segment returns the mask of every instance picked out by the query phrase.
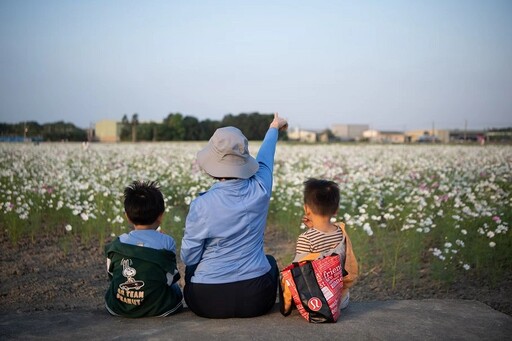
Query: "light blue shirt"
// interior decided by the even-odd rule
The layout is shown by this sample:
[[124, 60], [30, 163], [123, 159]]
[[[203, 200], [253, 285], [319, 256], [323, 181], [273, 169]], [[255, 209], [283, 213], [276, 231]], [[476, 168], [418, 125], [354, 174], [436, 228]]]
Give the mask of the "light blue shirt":
[[272, 189], [274, 157], [278, 135], [278, 129], [270, 128], [267, 132], [256, 158], [259, 164], [258, 172], [249, 179], [238, 179], [217, 182], [207, 191], [192, 201], [186, 221], [186, 226], [181, 248], [181, 259], [186, 266], [198, 264], [194, 275], [190, 280], [195, 283], [219, 284], [235, 282], [255, 278], [263, 275], [270, 270], [270, 265], [264, 253], [263, 246], [264, 235], [268, 210]]
[[170, 236], [155, 230], [149, 229], [151, 230], [134, 230], [124, 234], [120, 235], [119, 238], [122, 243], [141, 246], [155, 249], [159, 250], [162, 249], [174, 252], [176, 255], [176, 245], [174, 239]]

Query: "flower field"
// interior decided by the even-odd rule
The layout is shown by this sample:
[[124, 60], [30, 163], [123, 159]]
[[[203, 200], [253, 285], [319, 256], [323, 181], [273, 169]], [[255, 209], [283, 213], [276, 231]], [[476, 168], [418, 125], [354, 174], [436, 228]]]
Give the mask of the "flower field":
[[[451, 280], [459, 274], [473, 273], [498, 279], [506, 271], [512, 270], [512, 238], [509, 230], [512, 219], [512, 146], [384, 145], [295, 145], [280, 142], [277, 148], [274, 175], [274, 189], [268, 220], [272, 236], [293, 244], [302, 230], [300, 224], [302, 213], [302, 182], [310, 177], [331, 179], [339, 183], [342, 194], [338, 219], [346, 223], [362, 272], [379, 272], [394, 288], [404, 279], [411, 280], [426, 275], [434, 279]], [[0, 226], [12, 242], [58, 230], [104, 241], [129, 229], [123, 218], [122, 191], [134, 179], [158, 180], [166, 201], [166, 214], [162, 228], [175, 237], [179, 245], [182, 237], [188, 206], [193, 198], [213, 183], [195, 164], [195, 155], [204, 143], [170, 143], [122, 144], [92, 144], [86, 149], [80, 144], [0, 144]], [[250, 149], [253, 155], [257, 152], [258, 143], [251, 143]], [[291, 254], [284, 259], [293, 259]]]

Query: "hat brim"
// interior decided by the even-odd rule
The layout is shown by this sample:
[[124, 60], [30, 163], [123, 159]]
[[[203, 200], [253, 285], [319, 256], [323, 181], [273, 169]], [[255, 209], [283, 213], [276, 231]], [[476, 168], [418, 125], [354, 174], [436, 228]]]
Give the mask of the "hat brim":
[[208, 174], [216, 178], [236, 178], [247, 179], [254, 175], [259, 170], [259, 163], [250, 155], [244, 159], [242, 163], [234, 165], [234, 164], [222, 161], [212, 149], [210, 144], [209, 144], [197, 153], [197, 161], [200, 167]]

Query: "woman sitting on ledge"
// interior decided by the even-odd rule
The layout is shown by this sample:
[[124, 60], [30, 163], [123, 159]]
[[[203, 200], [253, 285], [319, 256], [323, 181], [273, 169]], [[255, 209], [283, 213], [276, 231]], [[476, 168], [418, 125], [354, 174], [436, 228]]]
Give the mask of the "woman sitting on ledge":
[[266, 314], [275, 304], [278, 279], [278, 269], [274, 257], [264, 254], [263, 247], [265, 226], [272, 189], [272, 178], [275, 150], [279, 131], [287, 128], [286, 121], [279, 119], [276, 112], [255, 160], [249, 153], [247, 140], [240, 130], [234, 127], [226, 127], [217, 129], [204, 149], [198, 152], [197, 157], [198, 164], [207, 173], [218, 180], [207, 192], [203, 193], [191, 203], [181, 247], [181, 258], [186, 266], [184, 296], [188, 307], [199, 316], [211, 318], [252, 317]]

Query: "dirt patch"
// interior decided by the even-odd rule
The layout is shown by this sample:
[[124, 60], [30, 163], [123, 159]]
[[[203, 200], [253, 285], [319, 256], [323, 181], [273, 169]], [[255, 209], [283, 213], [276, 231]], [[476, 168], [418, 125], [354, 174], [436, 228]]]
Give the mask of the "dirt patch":
[[[104, 309], [103, 297], [108, 285], [102, 243], [97, 240], [86, 240], [74, 234], [46, 235], [31, 240], [25, 239], [15, 244], [8, 240], [6, 234], [0, 233], [0, 281], [1, 313], [17, 311], [21, 312], [63, 310], [91, 310]], [[510, 272], [497, 282], [491, 284], [484, 280], [470, 277], [461, 279], [450, 285], [443, 285], [432, 281], [427, 278], [421, 278], [413, 284], [402, 283], [395, 291], [383, 284], [382, 275], [377, 268], [362, 274], [351, 292], [351, 301], [365, 301], [399, 299], [453, 298], [478, 300], [501, 312], [512, 315], [512, 276]], [[294, 241], [280, 239], [278, 235], [268, 234], [267, 239], [267, 252], [275, 255], [281, 268], [290, 258], [282, 255], [293, 253]], [[179, 263], [180, 273], [184, 273], [182, 264]]]

